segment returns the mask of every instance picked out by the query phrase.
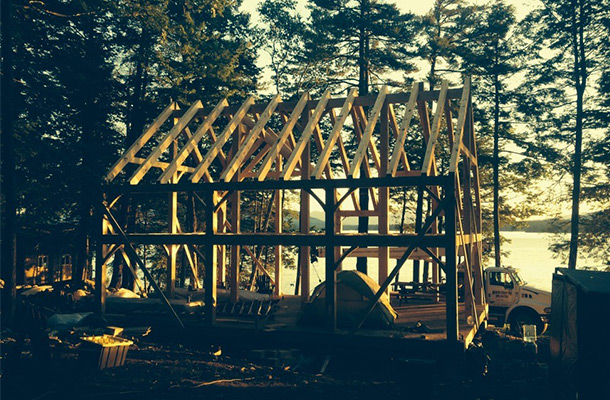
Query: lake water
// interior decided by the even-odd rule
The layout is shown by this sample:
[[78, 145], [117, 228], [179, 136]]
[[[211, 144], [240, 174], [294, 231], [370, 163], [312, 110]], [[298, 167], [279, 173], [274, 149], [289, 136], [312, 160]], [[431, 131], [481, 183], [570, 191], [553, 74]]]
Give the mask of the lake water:
[[[503, 265], [515, 267], [520, 270], [522, 278], [527, 282], [542, 289], [551, 290], [554, 268], [567, 266], [558, 258], [554, 258], [554, 253], [548, 249], [552, 241], [552, 234], [546, 233], [512, 231], [501, 233], [511, 242], [503, 244], [503, 252], [509, 253], [502, 259]], [[310, 274], [311, 289], [313, 290], [320, 282], [324, 281], [324, 258], [319, 258], [318, 262], [312, 264]], [[296, 274], [296, 270], [285, 268], [281, 285], [284, 294], [293, 294]], [[399, 276], [400, 281], [412, 281], [411, 267], [412, 262], [408, 262], [402, 269]], [[377, 259], [369, 259], [369, 274], [375, 281], [378, 277]], [[343, 270], [355, 269], [356, 258], [348, 258], [343, 263]], [[596, 264], [590, 260], [579, 258], [578, 267]], [[390, 260], [390, 268], [396, 265], [396, 260]]]

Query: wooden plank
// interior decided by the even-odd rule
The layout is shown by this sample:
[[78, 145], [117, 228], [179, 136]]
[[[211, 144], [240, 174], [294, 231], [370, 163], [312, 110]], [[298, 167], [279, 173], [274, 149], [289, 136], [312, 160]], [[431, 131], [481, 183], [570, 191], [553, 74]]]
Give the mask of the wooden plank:
[[462, 93], [462, 97], [460, 103], [460, 108], [457, 125], [455, 141], [453, 147], [449, 169], [450, 172], [456, 172], [458, 160], [460, 152], [462, 145], [462, 140], [468, 107], [468, 98], [469, 100], [471, 82], [470, 77], [466, 77], [464, 84], [464, 88]]
[[[262, 132], [262, 137], [268, 144], [273, 145], [277, 140], [279, 136], [275, 132], [274, 130], [267, 126]], [[295, 141], [291, 131], [289, 136], [289, 140], [280, 148], [280, 154], [285, 157], [289, 157], [293, 150]], [[256, 122], [247, 116], [241, 121], [245, 126], [251, 129], [255, 126]], [[278, 106], [282, 104], [280, 102]]]
[[[159, 168], [165, 170], [170, 164], [171, 163], [159, 161], [155, 161], [150, 164], [154, 168]], [[178, 167], [176, 172], [192, 172], [196, 169], [193, 167], [183, 166], [179, 166], [181, 167]], [[141, 164], [145, 162], [145, 159], [138, 157], [134, 157], [131, 162], [134, 164]]]
[[[183, 147], [178, 153], [169, 166], [159, 178], [159, 182], [166, 184], [170, 182], [172, 176], [179, 168], [193, 150], [197, 148], [197, 145], [207, 131], [210, 131], [213, 136], [212, 126], [224, 108], [228, 106], [227, 100], [223, 98], [216, 106], [206, 117], [204, 121], [195, 132], [188, 142]], [[216, 141], [214, 136], [211, 137]]]
[[[354, 129], [357, 139], [361, 140], [363, 136], [361, 129], [361, 123], [366, 126], [366, 117], [362, 108], [354, 107], [352, 110], [352, 117], [354, 125]], [[373, 160], [378, 170], [379, 170], [380, 166], [379, 157], [377, 148], [374, 144], [370, 142], [369, 145], [369, 149], [371, 152]], [[366, 178], [372, 177], [372, 175], [368, 161], [361, 164], [364, 168], [364, 173]], [[377, 207], [376, 195], [373, 187], [368, 188], [373, 205], [373, 209]], [[349, 177], [349, 168], [347, 173]]]
[[352, 161], [348, 175], [353, 177], [357, 177], [359, 170], [361, 164], [365, 158], [367, 149], [370, 143], [375, 144], [372, 140], [372, 135], [378, 118], [381, 112], [381, 109], [384, 103], [387, 92], [387, 86], [384, 85], [380, 90], [377, 99], [368, 119], [367, 125], [364, 131], [356, 153]]
[[[370, 258], [378, 256], [378, 248], [372, 247], [368, 247], [366, 248], [359, 248], [354, 250], [347, 255], [346, 258], [351, 258], [366, 257]], [[421, 260], [432, 261], [431, 257], [424, 250], [416, 249], [411, 254], [409, 257], [410, 260]], [[400, 259], [407, 249], [406, 247], [389, 247], [389, 257], [392, 259]], [[439, 257], [444, 257], [445, 252], [444, 248], [429, 248], [432, 252], [437, 251]], [[324, 248], [319, 248], [319, 257], [325, 257], [325, 252]], [[339, 257], [349, 248], [342, 248]], [[462, 255], [461, 251], [458, 255]]]
[[432, 168], [433, 158], [435, 147], [438, 140], [441, 122], [446, 101], [447, 96], [448, 84], [448, 80], [443, 80], [438, 100], [434, 119], [431, 128], [430, 137], [428, 141], [427, 147], [421, 171], [426, 174], [429, 174]]
[[[205, 271], [204, 283], [205, 291], [205, 312], [206, 322], [208, 326], [213, 326], [216, 321], [217, 291], [217, 253], [213, 244], [208, 244], [205, 248], [205, 261], [204, 259]], [[206, 204], [206, 213], [205, 217], [206, 225], [206, 236], [213, 236], [217, 231], [217, 219], [214, 210], [214, 205], [217, 199], [216, 191], [206, 191], [204, 194], [204, 201]]]
[[[283, 276], [282, 275], [282, 268], [283, 264], [282, 259], [282, 245], [275, 245], [274, 250], [275, 283], [274, 294], [280, 296], [282, 295], [281, 289]], [[276, 190], [274, 202], [274, 217], [275, 233], [283, 233], [283, 215], [282, 204], [283, 190]], [[277, 165], [281, 165], [282, 159], [277, 160]], [[281, 158], [281, 155], [277, 157]]]
[[[318, 154], [322, 152], [324, 146], [324, 142], [320, 128], [318, 124], [316, 124], [314, 128], [313, 135], [314, 141], [316, 145], [318, 152]], [[333, 174], [329, 164], [326, 164], [323, 170], [325, 174], [327, 179], [334, 179]], [[311, 167], [315, 167], [312, 164]]]
[[257, 176], [256, 175], [251, 173], [255, 166], [259, 163], [261, 159], [266, 156], [271, 149], [272, 145], [270, 145], [267, 143], [264, 148], [261, 149], [256, 155], [243, 169], [240, 175], [241, 178], [241, 174], [249, 174], [253, 176]]
[[446, 274], [446, 318], [447, 340], [451, 342], [456, 342], [459, 340], [458, 301], [457, 279], [456, 230], [456, 209], [455, 186], [455, 174], [449, 171], [449, 176], [453, 178], [452, 183], [445, 187], [445, 194], [448, 205], [445, 209], [446, 218], [445, 222], [446, 236], [448, 241], [445, 252]]
[[[177, 253], [179, 246], [177, 245], [172, 244], [168, 245], [169, 252], [167, 262], [167, 267], [166, 296], [170, 298], [174, 297], [176, 276], [176, 269]], [[169, 211], [168, 215], [169, 233], [178, 233], [177, 214], [177, 192], [171, 192], [169, 195]]]
[[[393, 104], [389, 104], [389, 122], [393, 132], [397, 139], [400, 130], [398, 126], [395, 113]], [[403, 149], [400, 153], [400, 161], [404, 167], [406, 171], [410, 171], [410, 165], [407, 157], [405, 152], [403, 147]]]
[[[354, 121], [355, 127], [358, 127], [359, 131], [359, 139], [366, 128], [368, 121], [367, 117], [362, 107], [358, 107], [354, 106], [353, 109], [356, 113], [351, 116], [356, 116], [356, 119]], [[380, 159], [377, 147], [375, 146], [373, 142], [369, 141], [369, 146], [368, 148], [374, 165], [379, 171], [380, 165]]]
[[375, 217], [379, 216], [379, 211], [377, 210], [338, 210], [336, 211], [340, 216], [345, 217], [354, 217], [371, 216]]
[[[341, 135], [338, 135], [337, 142], [338, 153], [340, 158], [343, 169], [346, 176], [349, 169], [349, 161], [345, 147]], [[356, 191], [352, 191], [351, 196], [354, 207], [356, 210], [360, 210], [358, 198], [355, 192]], [[336, 118], [334, 114], [334, 110], [330, 110], [329, 115], [333, 124], [337, 123], [336, 122]], [[344, 206], [343, 203], [339, 206], [341, 207]]]
[[[229, 276], [230, 298], [231, 302], [236, 303], [239, 299], [239, 271], [241, 260], [240, 246], [236, 244], [231, 245], [230, 257]], [[241, 191], [233, 191], [230, 196], [231, 207], [230, 218], [230, 228], [233, 233], [239, 234], [241, 230]], [[232, 145], [233, 154], [238, 151], [242, 134], [242, 126], [241, 125], [235, 130]], [[239, 170], [233, 177], [234, 182], [239, 180]]]
[[173, 142], [178, 136], [188, 125], [196, 115], [198, 110], [203, 108], [202, 104], [198, 99], [177, 122], [164, 138], [159, 143], [157, 147], [149, 154], [144, 163], [139, 166], [130, 178], [129, 183], [135, 185], [139, 183], [146, 173], [150, 170], [152, 161], [157, 161], [161, 155]]
[[158, 130], [168, 118], [172, 115], [175, 110], [179, 110], [179, 106], [175, 102], [171, 102], [170, 104], [136, 140], [125, 152], [110, 169], [106, 177], [106, 181], [111, 182], [133, 158], [137, 153], [150, 139]]
[[288, 138], [290, 137], [295, 125], [302, 113], [309, 98], [309, 93], [305, 92], [301, 97], [301, 98], [295, 107], [290, 117], [282, 129], [276, 141], [264, 160], [259, 170], [258, 179], [260, 181], [264, 181], [274, 161], [276, 161], [281, 149]]
[[281, 100], [279, 94], [274, 96], [263, 113], [262, 113], [255, 126], [250, 131], [242, 143], [240, 148], [231, 161], [219, 179], [229, 182], [245, 159], [247, 154], [254, 142], [262, 132], [266, 124], [269, 120], [278, 104]]
[[198, 277], [197, 267], [195, 259], [191, 253], [191, 252], [188, 245], [183, 245], [183, 251], [185, 252], [188, 263], [191, 271], [192, 279], [191, 278], [193, 288], [196, 288], [194, 289], [200, 288]]
[[[257, 269], [261, 272], [267, 276], [268, 276], [271, 281], [271, 284], [275, 285], [276, 283], [274, 279], [271, 275], [266, 269], [260, 260], [256, 256], [249, 247], [250, 246], [243, 246], [244, 250], [246, 251], [253, 261]], [[254, 290], [252, 287], [250, 290]]]
[[101, 219], [101, 225], [97, 234], [98, 238], [96, 245], [96, 252], [100, 255], [96, 257], [95, 290], [95, 300], [98, 312], [103, 315], [105, 314], [107, 278], [107, 256], [109, 253], [109, 246], [102, 243], [101, 237], [107, 234], [109, 230], [110, 224], [107, 217], [96, 211], [96, 216], [99, 222]]
[[[386, 103], [381, 109], [380, 124], [380, 159], [381, 163], [379, 172], [379, 176], [385, 176], [389, 166], [389, 108]], [[379, 203], [377, 209], [379, 213], [378, 222], [378, 231], [381, 235], [389, 233], [389, 187], [378, 187], [379, 197]], [[389, 265], [389, 247], [378, 247], [378, 263], [379, 267], [378, 282], [380, 285], [385, 281], [388, 275]], [[389, 288], [386, 288], [386, 294], [389, 293]]]
[[[419, 86], [417, 82], [414, 82], [412, 86], [410, 97], [406, 107], [401, 127], [397, 137], [391, 160], [388, 166], [387, 173], [388, 175], [392, 176], [396, 173], [401, 156], [404, 152], [404, 146], [411, 120], [415, 112], [417, 102], [416, 102], [419, 91]], [[408, 163], [405, 169], [409, 169]]]
[[338, 118], [335, 118], [333, 128], [328, 138], [318, 161], [312, 173], [312, 177], [316, 179], [320, 179], [322, 175], [322, 172], [328, 163], [335, 144], [341, 134], [342, 127], [350, 113], [354, 100], [357, 95], [357, 88], [352, 88], [349, 93], [342, 108]]
[[[193, 156], [197, 163], [201, 162], [203, 159], [203, 157], [198, 147], [196, 145], [191, 154]], [[183, 131], [183, 133], [186, 137], [187, 142], [192, 140], [193, 135], [188, 127], [186, 127]]]
[[[301, 272], [301, 299], [304, 303], [309, 300], [310, 288], [310, 244], [299, 248], [299, 255], [298, 266]], [[301, 233], [309, 233], [310, 229], [310, 207], [311, 195], [306, 191], [301, 189], [300, 194], [299, 225]], [[300, 155], [301, 161], [301, 180], [310, 180], [310, 140], [302, 140]], [[317, 116], [318, 120], [324, 108], [320, 107], [320, 109], [317, 108], [312, 117], [307, 108], [304, 113], [304, 118], [307, 122], [306, 127], [312, 127], [313, 118]], [[329, 91], [322, 97], [328, 99]], [[299, 144], [296, 145], [295, 151], [299, 148]], [[321, 99], [318, 106], [322, 101]], [[293, 152], [292, 157], [295, 153]]]
[[325, 234], [327, 239], [325, 265], [325, 278], [326, 300], [326, 314], [329, 331], [334, 333], [337, 329], [337, 294], [336, 277], [337, 275], [334, 256], [335, 254], [333, 245], [335, 232], [334, 209], [335, 194], [333, 188], [326, 188], [325, 193]]
[[[330, 97], [330, 89], [327, 89], [320, 99], [313, 113], [309, 118], [308, 121], [294, 150], [284, 166], [279, 179], [289, 180], [296, 166], [299, 159], [300, 159], [308, 144], [315, 127], [318, 123], [325, 109], [325, 107]], [[301, 169], [303, 170], [305, 166], [301, 163]]]
[[242, 105], [221, 134], [218, 139], [211, 147], [204, 158], [203, 162], [198, 165], [191, 177], [191, 182], [197, 183], [216, 157], [233, 132], [238, 126], [243, 118], [244, 118], [250, 107], [254, 102], [254, 99], [251, 95]]
[[[386, 100], [387, 104], [394, 104], [398, 103], [403, 104], [407, 103], [409, 98], [409, 92], [402, 92], [388, 94]], [[377, 99], [375, 94], [357, 97], [354, 103], [354, 107], [372, 107]], [[417, 101], [434, 101], [438, 98], [440, 90], [421, 90]], [[326, 107], [326, 111], [336, 108], [340, 108], [345, 103], [345, 97], [330, 99]], [[288, 101], [281, 103], [278, 107], [278, 112], [287, 113], [291, 112], [295, 107], [296, 101]], [[462, 92], [462, 88], [450, 88], [447, 93], [447, 99], [459, 99]], [[252, 112], [262, 112], [266, 106], [265, 102], [252, 105]], [[232, 106], [226, 109], [224, 114], [232, 114], [237, 111], [238, 107]], [[307, 108], [315, 108], [317, 101], [311, 100], [306, 105]], [[205, 116], [212, 107], [203, 109], [200, 116]], [[175, 113], [180, 115], [180, 112]]]

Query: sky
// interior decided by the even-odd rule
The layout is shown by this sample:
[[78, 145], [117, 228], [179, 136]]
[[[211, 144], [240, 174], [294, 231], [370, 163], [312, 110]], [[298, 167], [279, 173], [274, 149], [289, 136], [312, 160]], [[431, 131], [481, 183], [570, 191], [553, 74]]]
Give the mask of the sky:
[[[430, 10], [435, 0], [396, 0], [394, 2], [402, 11], [422, 15]], [[519, 19], [526, 15], [538, 2], [538, 0], [507, 0], [507, 3], [514, 5]], [[255, 22], [257, 21], [256, 10], [259, 0], [244, 0], [242, 6], [243, 9], [251, 13]], [[305, 5], [308, 0], [297, 0], [298, 4], [298, 8], [301, 12], [305, 11]], [[484, 0], [472, 0], [471, 2], [478, 4], [482, 4], [490, 2], [495, 0], [482, 1]], [[387, 1], [391, 3], [393, 1]]]
[[[418, 15], [425, 15], [432, 7], [435, 0], [385, 0], [389, 3], [394, 2], [402, 12], [411, 12]], [[525, 17], [539, 2], [539, 0], [506, 0], [507, 3], [511, 4], [515, 7], [517, 19]], [[261, 0], [243, 0], [241, 9], [251, 14], [254, 24], [259, 24], [259, 17], [256, 9]], [[261, 50], [257, 64], [259, 67], [264, 68], [270, 64], [269, 55]], [[297, 10], [302, 14], [307, 14], [306, 4], [308, 0], [296, 0], [298, 5]], [[467, 0], [467, 3], [482, 4], [494, 2], [496, 0]], [[270, 82], [271, 73], [268, 69], [263, 71], [263, 81]], [[423, 77], [415, 76], [420, 79]], [[266, 91], [263, 87], [262, 92]]]

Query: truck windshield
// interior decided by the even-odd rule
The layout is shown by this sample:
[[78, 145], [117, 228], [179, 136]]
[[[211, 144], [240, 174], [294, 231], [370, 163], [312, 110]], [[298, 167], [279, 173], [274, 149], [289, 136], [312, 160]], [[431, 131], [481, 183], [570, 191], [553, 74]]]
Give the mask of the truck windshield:
[[523, 286], [527, 283], [523, 280], [518, 271], [513, 271], [512, 276], [513, 274], [513, 278], [519, 286]]

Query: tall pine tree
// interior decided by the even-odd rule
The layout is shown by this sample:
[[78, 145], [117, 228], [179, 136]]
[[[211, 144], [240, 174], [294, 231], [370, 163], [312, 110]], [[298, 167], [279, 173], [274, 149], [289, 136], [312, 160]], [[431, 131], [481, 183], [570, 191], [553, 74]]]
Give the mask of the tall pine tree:
[[579, 240], [581, 191], [583, 167], [586, 163], [583, 143], [587, 138], [585, 134], [590, 127], [587, 117], [590, 111], [588, 92], [594, 85], [597, 75], [592, 73], [597, 69], [604, 56], [604, 41], [607, 37], [607, 33], [604, 29], [604, 21], [607, 17], [609, 5], [607, 0], [542, 0], [542, 6], [529, 15], [526, 24], [530, 29], [529, 36], [539, 48], [541, 60], [530, 68], [530, 78], [526, 87], [530, 96], [524, 104], [523, 110], [531, 114], [531, 124], [545, 125], [546, 136], [559, 147], [566, 143], [570, 144], [570, 151], [568, 168], [572, 176], [570, 238], [568, 268], [576, 268]]

